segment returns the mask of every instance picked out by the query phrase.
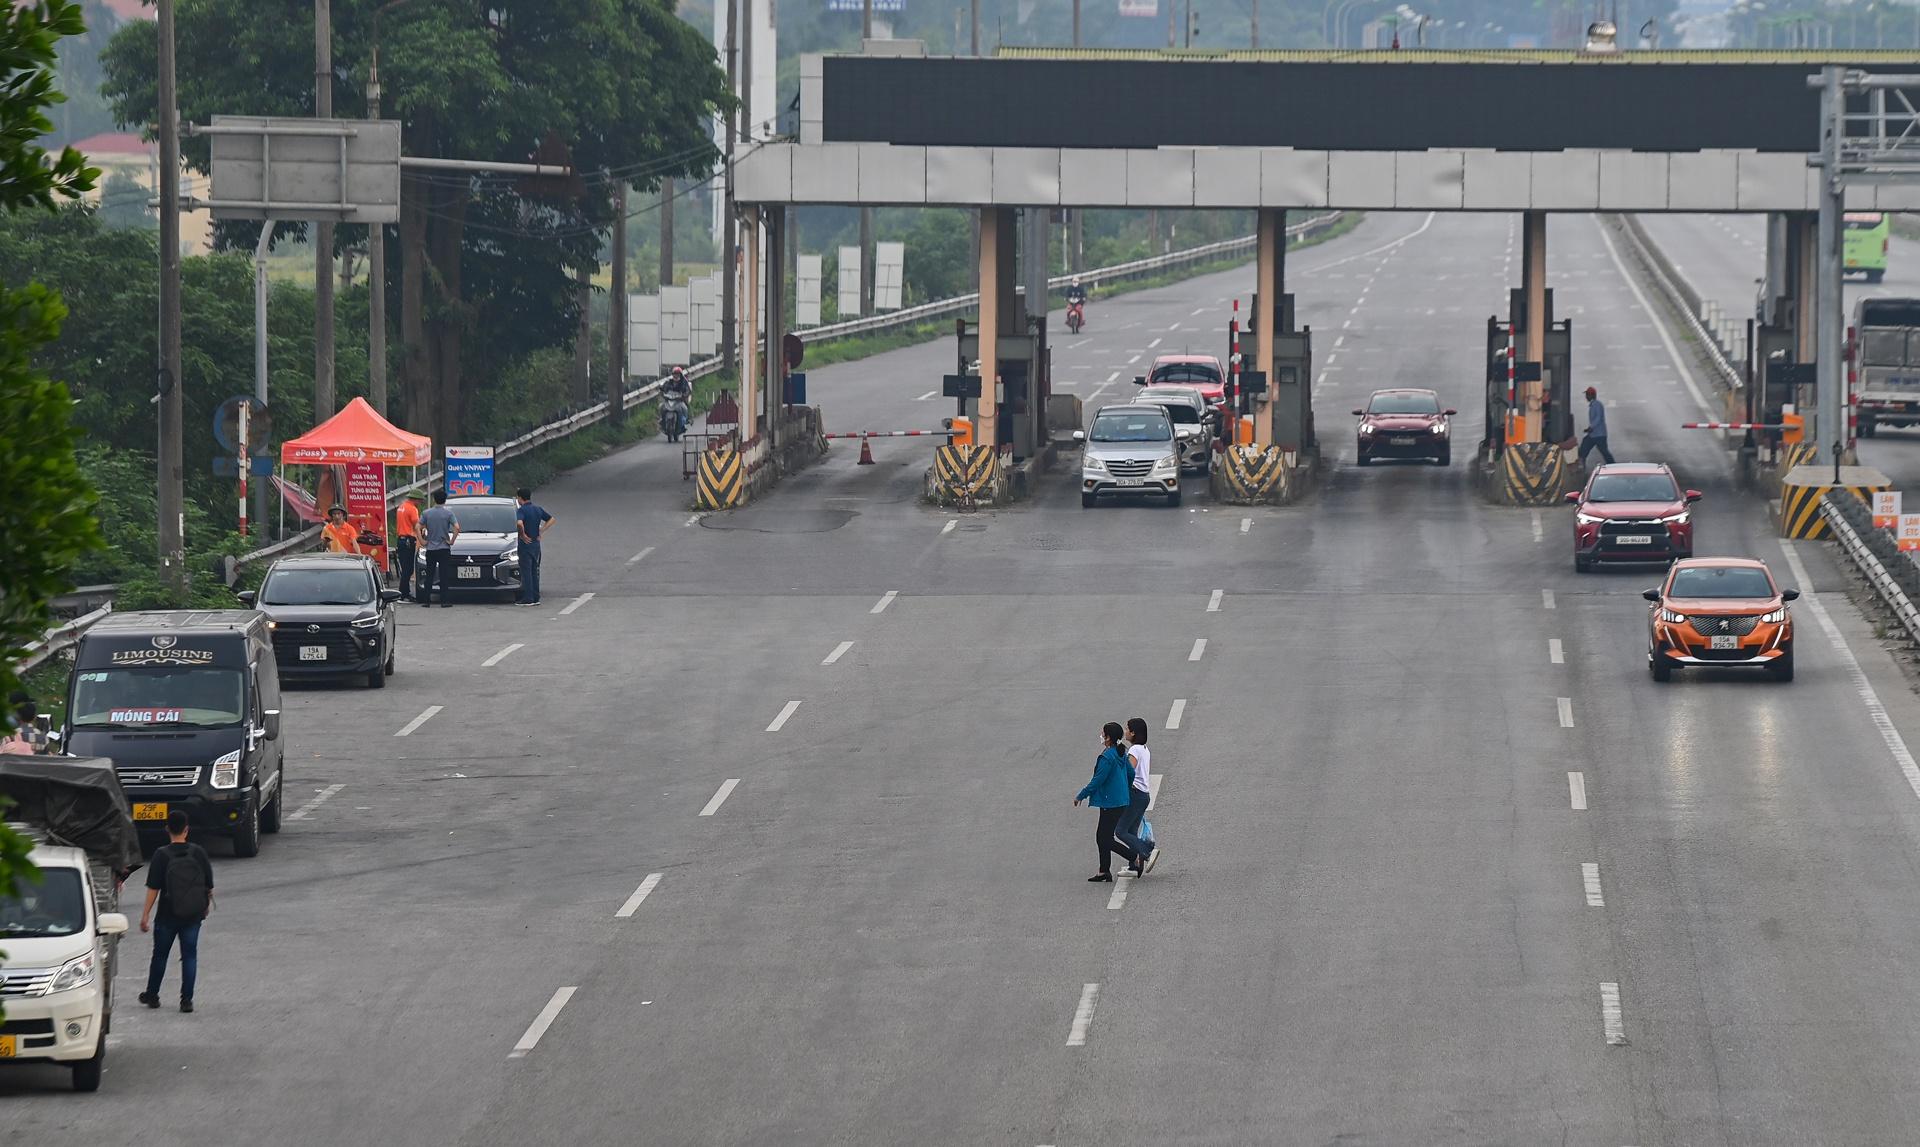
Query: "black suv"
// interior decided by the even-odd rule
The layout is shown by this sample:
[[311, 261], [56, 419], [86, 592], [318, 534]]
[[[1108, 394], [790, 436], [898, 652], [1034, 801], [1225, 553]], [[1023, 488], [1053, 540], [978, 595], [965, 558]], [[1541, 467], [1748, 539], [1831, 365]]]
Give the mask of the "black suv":
[[394, 670], [396, 628], [394, 604], [400, 597], [398, 591], [381, 588], [375, 565], [366, 556], [347, 554], [313, 554], [281, 558], [269, 568], [259, 591], [240, 592], [239, 599], [269, 617], [276, 662], [283, 678], [365, 676], [369, 687], [380, 688]]

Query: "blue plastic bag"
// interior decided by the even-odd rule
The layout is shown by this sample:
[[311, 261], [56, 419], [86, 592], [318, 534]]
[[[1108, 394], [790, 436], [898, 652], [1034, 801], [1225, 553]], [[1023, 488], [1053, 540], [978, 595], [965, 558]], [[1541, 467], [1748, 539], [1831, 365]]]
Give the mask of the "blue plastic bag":
[[1154, 832], [1151, 823], [1143, 818], [1138, 837], [1150, 849], [1156, 846]]

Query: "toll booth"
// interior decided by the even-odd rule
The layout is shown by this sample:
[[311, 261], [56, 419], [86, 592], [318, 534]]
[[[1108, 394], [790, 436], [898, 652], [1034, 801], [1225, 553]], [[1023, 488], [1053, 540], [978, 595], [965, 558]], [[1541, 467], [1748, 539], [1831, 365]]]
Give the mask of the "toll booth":
[[[1280, 293], [1274, 311], [1275, 324], [1270, 364], [1255, 364], [1254, 378], [1265, 372], [1266, 397], [1272, 414], [1272, 443], [1286, 452], [1301, 453], [1318, 449], [1311, 397], [1312, 329], [1295, 327], [1295, 301], [1293, 293]], [[1241, 344], [1244, 348], [1257, 346], [1259, 317], [1263, 311], [1256, 293], [1250, 313], [1250, 322]], [[1239, 414], [1251, 417], [1259, 393], [1247, 386], [1239, 397]]]
[[1537, 362], [1521, 359], [1508, 366], [1509, 346], [1524, 356], [1525, 292], [1517, 289], [1510, 292], [1510, 313], [1517, 317], [1522, 335], [1514, 340], [1514, 324], [1490, 315], [1487, 323], [1486, 348], [1486, 389], [1484, 441], [1490, 454], [1504, 447], [1521, 384], [1541, 382], [1543, 428], [1540, 441], [1563, 443], [1576, 438], [1576, 411], [1572, 398], [1572, 320], [1553, 320], [1553, 290], [1545, 290], [1545, 334], [1542, 359]]
[[[996, 443], [1010, 445], [1015, 463], [1026, 461], [1048, 443], [1045, 416], [1051, 392], [1051, 352], [1047, 339], [1047, 319], [1043, 316], [1024, 316], [1025, 334], [1000, 336], [994, 370], [989, 371], [980, 353], [978, 324], [963, 319], [957, 321], [957, 375], [972, 374], [975, 361], [981, 362], [982, 385], [988, 385], [987, 376], [998, 377]], [[959, 398], [956, 414], [972, 419], [978, 417], [978, 398]]]

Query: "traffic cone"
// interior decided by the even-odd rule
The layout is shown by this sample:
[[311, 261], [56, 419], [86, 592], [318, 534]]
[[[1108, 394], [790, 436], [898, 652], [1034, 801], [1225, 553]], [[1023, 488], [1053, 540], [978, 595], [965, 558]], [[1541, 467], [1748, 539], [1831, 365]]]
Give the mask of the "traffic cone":
[[857, 465], [874, 465], [875, 461], [871, 453], [870, 440], [868, 437], [863, 435], [861, 451]]

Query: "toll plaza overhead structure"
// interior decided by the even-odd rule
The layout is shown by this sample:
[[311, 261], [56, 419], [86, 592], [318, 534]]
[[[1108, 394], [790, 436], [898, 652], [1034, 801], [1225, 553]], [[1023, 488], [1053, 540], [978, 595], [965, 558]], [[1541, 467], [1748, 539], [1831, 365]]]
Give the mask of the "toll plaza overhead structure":
[[[1518, 367], [1511, 407], [1489, 417], [1504, 439], [1541, 443], [1564, 427], [1570, 379], [1550, 375], [1546, 215], [1556, 212], [1762, 212], [1794, 223], [1774, 228], [1784, 245], [1811, 227], [1824, 187], [1808, 157], [1822, 148], [1821, 95], [1807, 83], [1829, 63], [1866, 73], [1920, 70], [1920, 51], [1632, 51], [1600, 56], [1571, 51], [1167, 52], [1152, 50], [1003, 49], [993, 58], [929, 58], [914, 42], [891, 42], [858, 54], [802, 57], [798, 137], [762, 144], [735, 162], [736, 199], [761, 218], [788, 205], [955, 206], [980, 210], [981, 334], [1026, 335], [1024, 316], [1005, 307], [1015, 272], [1008, 249], [1018, 207], [1046, 227], [1047, 212], [1068, 208], [1249, 209], [1258, 212], [1258, 291], [1249, 370], [1275, 380], [1295, 372], [1281, 236], [1286, 209], [1522, 212], [1526, 253], [1510, 317]], [[1309, 445], [1310, 400], [1272, 384], [1253, 408], [1254, 441], [1261, 446]], [[1821, 345], [1812, 318], [1810, 275], [1768, 286], [1795, 327], [1801, 362], [1812, 362]], [[1846, 186], [1845, 206], [1862, 210], [1920, 210], [1920, 183]], [[999, 449], [995, 386], [981, 387], [980, 442]]]

